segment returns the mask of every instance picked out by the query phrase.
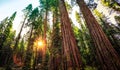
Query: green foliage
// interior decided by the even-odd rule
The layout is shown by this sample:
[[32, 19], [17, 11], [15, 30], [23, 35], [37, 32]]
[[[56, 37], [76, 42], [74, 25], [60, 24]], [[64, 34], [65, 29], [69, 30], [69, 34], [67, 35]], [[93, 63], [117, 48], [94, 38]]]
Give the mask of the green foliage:
[[120, 11], [120, 7], [118, 3], [114, 0], [101, 0], [102, 4], [105, 6], [107, 6], [116, 10], [116, 11]]
[[19, 44], [21, 44], [19, 46], [19, 50], [20, 52], [24, 52], [25, 48], [25, 46], [24, 37]]
[[35, 8], [31, 13], [29, 16], [29, 19], [32, 21], [34, 21], [37, 17], [39, 15], [39, 11], [38, 8]]
[[23, 11], [25, 16], [29, 16], [29, 15], [32, 10], [32, 4], [29, 4], [26, 8], [21, 11]]
[[16, 13], [15, 11], [9, 19], [10, 23], [11, 22], [15, 19], [17, 11]]
[[[90, 36], [87, 32], [89, 31], [85, 29], [86, 30], [81, 30], [78, 28], [74, 26], [73, 28], [75, 36], [76, 36], [77, 41], [81, 54], [83, 62], [86, 67], [86, 65], [93, 66], [94, 66], [94, 61], [93, 63], [94, 58], [94, 54], [93, 53], [95, 52], [91, 52], [94, 50], [92, 49], [93, 43], [92, 45]], [[85, 28], [85, 27], [84, 26], [84, 28]]]
[[120, 16], [116, 16], [114, 17], [119, 27], [120, 25]]
[[77, 40], [78, 46], [81, 53], [82, 59], [84, 66], [90, 66], [92, 69], [92, 67], [96, 67], [96, 64], [95, 66], [96, 62], [95, 60], [94, 62], [95, 58], [94, 53], [94, 49], [92, 47], [94, 46], [91, 39], [89, 32], [85, 25], [85, 22], [82, 22], [82, 20], [79, 13], [75, 12], [76, 20], [80, 25], [80, 28], [79, 28], [75, 26], [73, 26], [74, 33]]
[[[15, 37], [16, 32], [14, 31], [10, 31], [9, 35], [7, 37], [5, 42], [4, 43], [4, 47], [6, 45], [7, 46], [8, 45], [13, 45], [15, 43], [13, 42]], [[11, 47], [12, 47], [13, 46], [11, 46]]]
[[103, 17], [103, 14], [101, 13], [96, 9], [92, 12], [94, 12], [96, 16], [101, 17]]
[[51, 36], [52, 36], [51, 41], [50, 53], [53, 53], [51, 54], [55, 56], [59, 54], [60, 54], [61, 48], [61, 38], [59, 37], [61, 37], [60, 33], [61, 35], [60, 30], [60, 24], [58, 20], [58, 7], [56, 7], [54, 6], [55, 11], [54, 9], [53, 12], [53, 20], [54, 18], [53, 24], [53, 28]]
[[5, 36], [9, 36], [11, 29], [12, 29], [13, 21], [16, 15], [16, 12], [14, 13], [13, 14], [8, 20], [9, 20], [6, 27], [4, 33], [7, 35]]
[[8, 17], [7, 17], [1, 21], [0, 24], [0, 33], [4, 32], [6, 25], [8, 21]]
[[50, 3], [50, 10], [55, 12], [56, 10], [57, 7], [58, 9], [58, 0], [51, 0]]
[[4, 19], [1, 24], [1, 29], [3, 30], [0, 30], [1, 31], [0, 34], [2, 38], [0, 39], [1, 43], [0, 47], [1, 45], [3, 47], [4, 46], [11, 45], [13, 42], [15, 34], [14, 30], [13, 32], [12, 29], [13, 21], [16, 15], [16, 12], [14, 13], [13, 14], [9, 19], [7, 18]]
[[0, 48], [2, 48], [4, 41], [6, 38], [6, 37], [4, 32], [8, 22], [8, 17], [4, 19], [3, 19], [0, 24]]
[[80, 16], [80, 14], [76, 11], [75, 13], [76, 21], [79, 23], [81, 23]]
[[59, 26], [59, 23], [55, 23], [58, 25], [54, 25], [55, 29], [53, 30], [52, 37], [52, 41], [50, 49], [52, 49], [51, 52], [54, 56], [55, 56], [60, 53], [61, 49], [61, 40], [60, 36], [61, 38], [60, 34], [60, 30], [58, 24]]
[[36, 29], [40, 29], [43, 30], [40, 28], [39, 27], [43, 26], [41, 24], [42, 20], [41, 19], [41, 14], [39, 17], [40, 12], [39, 14], [39, 9], [37, 7], [35, 8], [30, 12], [28, 16], [29, 16], [28, 19], [28, 23], [26, 25], [29, 27], [33, 27], [33, 29], [38, 30]]
[[50, 4], [51, 0], [39, 0], [40, 6], [41, 9], [45, 11], [51, 10], [50, 9]]
[[[1, 30], [1, 32], [0, 32], [0, 37], [2, 37], [0, 38], [0, 51], [2, 51], [2, 52], [0, 52], [0, 56], [4, 55], [5, 56], [0, 58], [0, 60], [3, 61], [0, 63], [1, 66], [3, 64], [3, 66], [7, 65], [7, 66], [10, 65], [12, 63], [11, 61], [12, 61], [11, 58], [12, 57], [12, 45], [14, 44], [15, 31], [12, 30], [13, 22], [14, 21], [16, 15], [16, 12], [15, 13], [13, 13], [13, 15], [10, 18], [6, 18], [2, 24], [3, 27], [2, 28], [3, 30]], [[7, 51], [5, 52], [5, 51]], [[3, 63], [1, 64], [1, 63]]]
[[41, 11], [36, 21], [36, 24], [34, 26], [36, 36], [43, 35], [43, 28], [44, 30], [43, 25], [43, 18], [42, 13]]

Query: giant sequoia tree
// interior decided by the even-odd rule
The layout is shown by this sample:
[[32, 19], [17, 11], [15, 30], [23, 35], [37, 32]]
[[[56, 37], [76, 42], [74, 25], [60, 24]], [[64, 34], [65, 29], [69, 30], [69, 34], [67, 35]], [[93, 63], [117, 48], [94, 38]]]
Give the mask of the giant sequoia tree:
[[61, 27], [62, 39], [62, 43], [63, 49], [62, 47], [63, 55], [63, 70], [67, 70], [80, 69], [81, 65], [82, 65], [81, 61], [81, 57], [79, 52], [77, 46], [73, 32], [71, 25], [70, 20], [68, 16], [68, 13], [66, 9], [64, 0], [59, 0], [59, 7], [61, 19]]
[[100, 62], [102, 66], [102, 69], [105, 70], [118, 70], [120, 67], [120, 59], [117, 53], [112, 46], [106, 35], [104, 33], [102, 29], [98, 23], [95, 18], [92, 14], [88, 7], [86, 6], [84, 0], [77, 0], [77, 2], [82, 12], [86, 22], [88, 28], [93, 41], [94, 41], [94, 43], [97, 55]]

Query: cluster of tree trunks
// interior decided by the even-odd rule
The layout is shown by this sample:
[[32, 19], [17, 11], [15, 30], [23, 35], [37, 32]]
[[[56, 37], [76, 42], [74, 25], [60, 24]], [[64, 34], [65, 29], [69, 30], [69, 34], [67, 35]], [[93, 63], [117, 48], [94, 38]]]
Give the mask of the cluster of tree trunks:
[[[45, 10], [43, 22], [43, 34], [44, 44], [45, 42], [44, 48], [39, 51], [36, 50], [38, 50], [37, 47], [35, 52], [33, 52], [33, 50], [34, 42], [36, 38], [37, 35], [32, 35], [35, 34], [35, 23], [37, 23], [37, 22], [39, 11], [37, 7], [35, 11], [34, 9], [32, 12], [32, 5], [30, 4], [25, 10], [27, 11], [22, 25], [14, 44], [13, 50], [12, 51], [11, 44], [13, 42], [10, 42], [6, 45], [8, 46], [4, 46], [5, 42], [7, 42], [7, 38], [9, 38], [11, 27], [12, 29], [12, 23], [15, 17], [16, 13], [16, 12], [14, 13], [12, 17], [10, 17], [9, 22], [7, 22], [4, 24], [8, 23], [6, 26], [5, 30], [3, 30], [4, 32], [1, 36], [0, 38], [4, 38], [2, 39], [4, 40], [0, 39], [1, 43], [0, 44], [0, 66], [8, 66], [11, 62], [17, 63], [15, 64], [19, 63], [19, 65], [23, 65], [22, 60], [24, 60], [24, 65], [23, 70], [28, 70], [32, 67], [31, 62], [32, 56], [33, 58], [33, 68], [34, 70], [37, 68], [35, 68], [40, 62], [43, 67], [40, 68], [46, 69], [47, 65], [48, 65], [47, 61], [49, 57], [45, 57], [47, 56], [46, 52], [47, 48], [47, 23], [49, 11], [50, 5], [49, 4], [47, 0], [43, 0], [42, 4], [44, 1], [45, 3], [44, 10]], [[78, 50], [77, 44], [72, 28], [70, 20], [65, 4], [64, 0], [56, 0], [54, 1], [59, 3], [55, 5], [57, 6], [54, 9], [55, 9], [53, 12], [53, 29], [52, 40], [50, 50], [49, 69], [47, 70], [81, 70], [83, 69], [81, 56], [80, 53], [79, 48]], [[111, 44], [107, 37], [103, 31], [101, 27], [93, 15], [90, 10], [85, 3], [84, 0], [76, 0], [76, 2], [80, 8], [81, 11], [86, 22], [87, 28], [88, 28], [92, 39], [94, 43], [94, 49], [100, 64], [100, 68], [102, 68], [102, 70], [119, 70], [120, 68], [120, 57]], [[18, 58], [23, 56], [21, 52], [20, 54], [16, 52], [18, 47], [19, 42], [21, 38], [21, 33], [25, 24], [25, 21], [28, 20], [28, 22], [31, 27], [29, 36], [28, 41], [26, 53], [26, 57], [24, 59], [20, 58], [20, 59]], [[117, 43], [115, 39], [113, 34], [111, 32], [111, 35], [115, 43]], [[105, 28], [110, 28], [109, 25], [104, 24]], [[61, 27], [59, 27], [59, 20], [61, 23]], [[14, 59], [12, 62], [12, 57]], [[57, 7], [58, 4], [60, 6], [58, 7]], [[62, 36], [62, 40], [61, 42], [61, 38]], [[120, 46], [118, 45], [116, 44], [116, 46]], [[50, 3], [52, 3], [52, 0], [51, 1]], [[59, 16], [60, 17], [60, 21], [59, 18]], [[82, 33], [81, 36], [83, 36]], [[29, 15], [29, 20], [28, 18]], [[83, 39], [85, 38], [80, 38]], [[60, 12], [60, 16], [59, 15]], [[61, 28], [61, 32], [60, 30]], [[14, 55], [15, 53], [15, 57]]]

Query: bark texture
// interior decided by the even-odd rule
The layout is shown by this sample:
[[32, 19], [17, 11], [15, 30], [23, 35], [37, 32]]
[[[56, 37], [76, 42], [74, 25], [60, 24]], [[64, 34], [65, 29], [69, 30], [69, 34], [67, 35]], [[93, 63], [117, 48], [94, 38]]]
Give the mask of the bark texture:
[[84, 1], [85, 0], [77, 0], [78, 6], [79, 4], [80, 9], [82, 12], [86, 22], [88, 28], [93, 41], [95, 46], [96, 52], [96, 53], [101, 64], [102, 70], [116, 70], [120, 69], [120, 59], [116, 51], [115, 51], [107, 37], [98, 23], [95, 18], [92, 14], [88, 7], [86, 5]]
[[62, 40], [63, 49], [62, 47], [63, 53], [63, 65], [62, 63], [63, 67], [63, 70], [80, 70], [82, 64], [81, 61], [82, 63], [80, 53], [77, 47], [77, 43], [76, 43], [74, 35], [72, 29], [69, 17], [68, 18], [68, 13], [66, 9], [64, 0], [59, 0], [59, 7], [61, 19], [61, 28], [62, 38], [63, 42]]

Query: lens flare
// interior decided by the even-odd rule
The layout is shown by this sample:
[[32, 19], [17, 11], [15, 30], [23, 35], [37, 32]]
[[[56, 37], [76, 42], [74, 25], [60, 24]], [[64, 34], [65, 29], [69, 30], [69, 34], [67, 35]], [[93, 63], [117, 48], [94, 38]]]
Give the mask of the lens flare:
[[35, 48], [36, 46], [36, 49], [44, 49], [45, 45], [44, 40], [41, 38], [40, 38], [36, 39], [36, 41], [34, 43]]
[[44, 46], [44, 42], [41, 40], [40, 39], [37, 43], [38, 48], [43, 48]]

